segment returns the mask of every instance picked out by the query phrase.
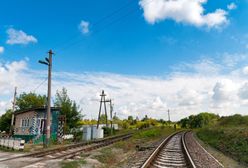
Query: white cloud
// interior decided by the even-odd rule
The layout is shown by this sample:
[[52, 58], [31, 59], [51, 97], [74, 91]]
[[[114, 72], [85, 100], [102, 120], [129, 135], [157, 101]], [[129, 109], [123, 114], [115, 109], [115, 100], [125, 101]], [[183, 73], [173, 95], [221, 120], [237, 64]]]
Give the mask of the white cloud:
[[222, 9], [216, 9], [214, 12], [205, 14], [203, 4], [207, 3], [207, 0], [152, 0], [154, 1], [146, 0], [140, 0], [139, 3], [142, 8], [144, 11], [144, 16], [147, 21], [148, 22], [152, 24], [161, 21], [168, 19], [171, 19], [179, 23], [184, 23], [193, 25], [198, 27], [205, 26], [211, 28], [218, 28], [222, 26], [227, 24], [229, 22], [227, 18], [228, 12]]
[[237, 6], [233, 1], [232, 3], [227, 6], [227, 7], [229, 10], [233, 10], [237, 8]]
[[80, 23], [79, 27], [80, 31], [84, 34], [88, 34], [89, 32], [89, 27], [90, 23], [86, 21], [82, 20]]
[[[248, 102], [248, 82], [247, 77], [243, 72], [243, 68], [233, 66], [227, 73], [224, 65], [205, 59], [196, 63], [188, 64], [181, 69], [177, 69], [177, 73], [173, 72], [167, 76], [135, 76], [107, 73], [83, 73], [53, 72], [52, 90], [52, 95], [55, 95], [56, 90], [66, 87], [71, 98], [81, 105], [86, 118], [96, 118], [99, 110], [99, 94], [103, 88], [110, 98], [114, 99], [114, 111], [120, 117], [125, 118], [129, 115], [138, 116], [140, 119], [146, 115], [153, 117], [167, 119], [167, 110], [170, 109], [172, 120], [178, 120], [191, 114], [196, 114], [203, 111], [209, 111], [223, 115], [229, 115], [235, 113], [247, 114], [246, 109]], [[26, 61], [15, 61], [17, 62], [4, 63], [0, 62], [0, 115], [6, 108], [11, 107], [10, 103], [12, 98], [14, 87], [18, 86], [18, 93], [33, 91], [47, 76], [47, 71], [37, 71], [29, 69]], [[45, 81], [36, 91], [37, 93], [46, 94], [47, 83]], [[205, 71], [200, 66], [206, 67]], [[241, 61], [248, 65], [248, 62]]]
[[220, 105], [222, 103], [229, 102], [227, 101], [232, 101], [235, 96], [235, 92], [237, 89], [238, 88], [232, 80], [228, 79], [224, 79], [221, 81], [216, 83], [213, 89], [213, 93], [214, 93], [212, 97], [214, 101], [214, 103]]
[[0, 53], [1, 55], [4, 51], [4, 47], [2, 46], [0, 46]]
[[240, 89], [238, 94], [241, 99], [248, 100], [248, 83], [246, 82]]
[[11, 28], [10, 27], [7, 31], [8, 37], [8, 41], [7, 39], [6, 43], [11, 45], [16, 44], [22, 44], [37, 43], [37, 39], [33, 36], [32, 35], [28, 35], [24, 32], [22, 30], [18, 30]]
[[244, 75], [248, 75], [248, 66], [244, 67], [242, 71]]

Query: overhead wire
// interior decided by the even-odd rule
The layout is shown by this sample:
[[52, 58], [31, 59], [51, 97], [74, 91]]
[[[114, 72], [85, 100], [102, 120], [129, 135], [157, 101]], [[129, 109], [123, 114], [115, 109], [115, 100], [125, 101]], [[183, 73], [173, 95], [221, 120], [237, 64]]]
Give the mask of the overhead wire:
[[[133, 3], [138, 1], [135, 0], [129, 0], [126, 4], [122, 6], [110, 13], [102, 17], [88, 26], [93, 27], [98, 25], [108, 19], [114, 16], [119, 13], [123, 10], [127, 8], [133, 4]], [[69, 43], [70, 43], [77, 38], [81, 38], [83, 36], [77, 32], [70, 40]], [[68, 44], [68, 43], [64, 45], [63, 45], [57, 49], [60, 50], [62, 48], [66, 47]]]
[[[97, 31], [93, 31], [91, 36], [94, 36], [105, 30], [108, 27], [113, 25], [114, 24], [119, 22], [129, 16], [136, 12], [137, 12], [137, 8], [130, 8], [128, 11], [128, 12], [113, 20], [111, 20], [106, 24], [102, 26], [103, 27], [95, 30]], [[117, 10], [116, 10], [110, 14], [102, 18], [103, 19], [98, 21], [93, 24], [92, 25], [92, 26], [100, 23], [107, 19], [112, 17], [114, 15], [120, 13], [120, 11], [129, 7], [135, 1], [131, 0], [130, 0], [131, 2], [121, 7]], [[67, 50], [76, 45], [78, 45], [81, 40], [82, 35], [81, 34], [76, 36], [80, 39], [78, 39], [75, 41], [70, 43], [63, 47], [59, 48], [60, 49], [64, 51]], [[145, 6], [149, 4], [155, 0], [150, 0], [143, 4], [143, 6]], [[84, 48], [87, 48], [91, 45], [89, 44]], [[136, 0], [135, 2], [137, 2]]]
[[36, 92], [48, 79], [49, 78], [45, 78], [38, 86], [37, 85], [33, 91], [35, 94]]

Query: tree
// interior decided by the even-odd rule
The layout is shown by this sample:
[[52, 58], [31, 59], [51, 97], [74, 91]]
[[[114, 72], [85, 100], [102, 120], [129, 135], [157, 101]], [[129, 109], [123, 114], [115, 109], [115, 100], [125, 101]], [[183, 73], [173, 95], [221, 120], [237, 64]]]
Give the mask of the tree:
[[77, 128], [80, 124], [79, 122], [81, 118], [82, 118], [81, 113], [80, 107], [76, 104], [76, 102], [71, 100], [69, 97], [65, 88], [64, 87], [61, 91], [57, 91], [55, 98], [55, 103], [54, 101], [55, 106], [60, 107], [61, 109], [61, 115], [65, 115], [66, 117], [66, 130], [69, 131], [72, 129]]
[[206, 113], [201, 113], [197, 115], [191, 115], [187, 118], [185, 118], [181, 120], [180, 119], [179, 125], [180, 123], [181, 127], [186, 128], [186, 127], [193, 128], [201, 128], [205, 126], [212, 125], [217, 122], [217, 121], [219, 118], [219, 116], [215, 114], [204, 112]]
[[5, 132], [9, 133], [9, 132], [11, 125], [12, 112], [11, 110], [7, 110], [5, 114], [3, 114], [0, 118], [0, 129], [1, 131], [5, 131]]
[[100, 116], [99, 123], [102, 124], [106, 124], [106, 122], [107, 116], [105, 114], [101, 114]]
[[40, 95], [33, 93], [29, 92], [31, 93], [24, 93], [26, 92], [22, 93], [19, 97], [17, 97], [16, 101], [16, 105], [18, 110], [23, 110], [36, 107], [41, 107], [46, 105], [46, 96], [44, 95]]
[[148, 116], [146, 114], [145, 117], [140, 121], [147, 121], [148, 120]]

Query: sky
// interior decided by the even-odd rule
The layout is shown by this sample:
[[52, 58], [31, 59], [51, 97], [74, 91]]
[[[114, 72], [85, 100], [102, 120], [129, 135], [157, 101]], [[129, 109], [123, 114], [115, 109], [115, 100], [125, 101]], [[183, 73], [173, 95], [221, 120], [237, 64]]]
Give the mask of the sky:
[[16, 0], [3, 0], [0, 6], [0, 114], [10, 107], [13, 96], [14, 87], [18, 86], [18, 94], [25, 92], [34, 92], [38, 94], [46, 94], [47, 82], [47, 67], [38, 63], [39, 59], [44, 59], [47, 55], [48, 50], [52, 49], [55, 54], [53, 58], [53, 74], [52, 89], [53, 101], [56, 90], [61, 90], [64, 86], [68, 91], [69, 96], [79, 104], [86, 118], [96, 118], [99, 106], [99, 93], [104, 89], [107, 94], [114, 102], [114, 110], [121, 119], [131, 115], [141, 118], [147, 115], [151, 117], [167, 119], [167, 109], [171, 110], [171, 119], [175, 121], [192, 114], [207, 111], [222, 115], [231, 115], [237, 113], [246, 115], [248, 106], [248, 22], [246, 22], [248, 14], [248, 0], [227, 0], [217, 1], [211, 0], [103, 0], [98, 2], [85, 0], [74, 0], [70, 1], [62, 0], [39, 0], [35, 1], [27, 0], [20, 1]]

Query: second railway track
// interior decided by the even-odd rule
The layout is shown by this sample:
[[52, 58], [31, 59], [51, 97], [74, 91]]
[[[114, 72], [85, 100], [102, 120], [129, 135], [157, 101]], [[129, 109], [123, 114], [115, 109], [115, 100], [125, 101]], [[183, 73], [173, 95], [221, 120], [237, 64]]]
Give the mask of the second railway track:
[[185, 143], [185, 133], [187, 132], [180, 132], [172, 135], [165, 139], [152, 154], [141, 167], [142, 168], [190, 168], [194, 168], [196, 167], [190, 156], [186, 146]]
[[[0, 162], [9, 164], [12, 162], [15, 166], [10, 165], [10, 167], [16, 167], [20, 168], [23, 167], [27, 168], [46, 167], [46, 162], [49, 161], [59, 159], [59, 160], [72, 159], [78, 156], [83, 152], [86, 152], [94, 150], [102, 147], [107, 146], [116, 142], [128, 139], [132, 137], [132, 133], [128, 133], [130, 134], [125, 134], [111, 137], [91, 142], [92, 143], [84, 143], [76, 144], [60, 148], [49, 150], [47, 151], [37, 152], [16, 157], [14, 157], [2, 160]], [[14, 163], [18, 158], [20, 165], [16, 166]]]

